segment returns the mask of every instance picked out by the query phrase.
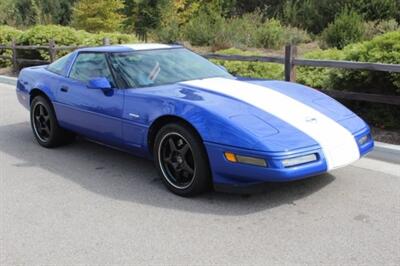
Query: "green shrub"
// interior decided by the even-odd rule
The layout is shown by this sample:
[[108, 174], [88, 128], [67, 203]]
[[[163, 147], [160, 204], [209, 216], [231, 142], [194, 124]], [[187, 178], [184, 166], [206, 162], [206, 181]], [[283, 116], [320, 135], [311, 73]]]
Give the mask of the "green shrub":
[[178, 7], [171, 1], [166, 1], [160, 4], [159, 8], [163, 11], [161, 14], [160, 21], [159, 25], [151, 32], [150, 38], [158, 41], [164, 43], [174, 43], [180, 41], [182, 38], [182, 31], [181, 26], [186, 19], [186, 15], [191, 15], [193, 10], [186, 10], [186, 12], [180, 13], [178, 15]]
[[218, 50], [232, 47], [245, 48], [252, 47], [276, 49], [281, 47], [286, 43], [291, 43], [296, 44], [310, 42], [311, 38], [306, 31], [293, 27], [285, 27], [277, 19], [265, 19], [265, 15], [261, 11], [257, 10], [251, 13], [246, 13], [241, 16], [235, 16], [228, 18], [223, 17], [219, 11], [210, 5], [199, 8], [186, 22], [180, 22], [176, 16], [166, 15], [170, 20], [164, 21], [152, 32], [152, 37], [157, 40], [163, 42], [188, 41], [193, 45], [198, 46], [213, 46], [213, 50]]
[[[362, 71], [340, 70], [328, 68], [304, 67], [298, 67], [298, 71], [297, 78], [299, 82], [318, 88], [333, 89], [353, 91], [361, 91], [374, 93], [400, 94], [400, 74], [396, 73], [374, 71]], [[309, 59], [342, 60], [365, 62], [375, 62], [393, 64], [400, 64], [400, 31], [396, 31], [380, 35], [371, 40], [349, 45], [342, 50], [332, 49], [315, 51], [307, 53], [302, 57]]]
[[364, 38], [365, 40], [369, 40], [378, 35], [393, 31], [400, 30], [400, 27], [396, 20], [392, 19], [391, 20], [375, 21], [371, 21], [365, 22], [364, 27]]
[[239, 48], [254, 47], [258, 46], [255, 37], [255, 33], [259, 27], [261, 27], [263, 23], [263, 18], [261, 13], [257, 11], [258, 12], [248, 13], [240, 17], [234, 17], [224, 20], [221, 30], [217, 34], [213, 42], [214, 47], [220, 48], [239, 47]]
[[[214, 11], [206, 10], [201, 10], [198, 14], [191, 19], [184, 27], [183, 33], [183, 38], [194, 45], [212, 45], [215, 50], [223, 49], [233, 47], [245, 48], [249, 47], [268, 48], [273, 49], [280, 48], [286, 43], [293, 43], [295, 44], [312, 41], [307, 32], [294, 27], [284, 27], [277, 19], [269, 19], [265, 20], [262, 12], [258, 11], [231, 18], [224, 18]], [[163, 30], [168, 33], [179, 31], [175, 24], [174, 30], [168, 30], [172, 28], [168, 27]], [[167, 34], [169, 37], [171, 34]]]
[[364, 32], [364, 22], [362, 17], [358, 13], [344, 9], [342, 13], [337, 17], [334, 22], [329, 24], [327, 28], [323, 31], [322, 36], [323, 41], [330, 47], [336, 47], [340, 49], [351, 43], [357, 42], [362, 40]]
[[207, 8], [203, 8], [184, 26], [183, 31], [184, 36], [186, 40], [190, 41], [191, 44], [196, 45], [212, 45], [217, 33], [221, 31], [224, 22], [224, 18], [220, 14], [213, 10]]
[[103, 31], [112, 32], [119, 30], [125, 18], [119, 11], [124, 8], [124, 2], [121, 0], [98, 0], [94, 1], [90, 0], [80, 0], [75, 3], [73, 10], [72, 19], [72, 25], [78, 29], [87, 30], [85, 31], [91, 32], [98, 33]]
[[[331, 89], [358, 92], [394, 95], [400, 95], [400, 74], [396, 73], [373, 71], [362, 71], [338, 69], [303, 67], [298, 67], [298, 82], [317, 88]], [[304, 55], [305, 58], [319, 59], [344, 60], [364, 62], [374, 62], [394, 64], [400, 64], [400, 31], [396, 31], [377, 36], [372, 40], [346, 46], [343, 50], [329, 49], [330, 50], [312, 52]], [[380, 104], [375, 104], [363, 102], [350, 101], [344, 103], [374, 126], [390, 128], [400, 128], [400, 107]]]
[[[18, 38], [19, 36], [22, 32], [12, 27], [6, 26], [0, 26], [0, 44], [7, 45], [11, 44], [13, 38]], [[0, 59], [0, 67], [6, 67], [11, 65], [11, 64], [10, 60]], [[12, 57], [12, 52], [9, 50], [1, 50], [0, 48], [0, 55]]]
[[[215, 60], [211, 60], [214, 62], [227, 68], [230, 73], [236, 76], [249, 77], [267, 79], [276, 79], [280, 80], [283, 79], [283, 66], [278, 64], [257, 62], [245, 62], [231, 61]], [[235, 48], [230, 48], [230, 49], [218, 51], [218, 54], [234, 55], [257, 56], [263, 55], [256, 52], [245, 51]]]
[[[400, 74], [396, 73], [373, 71], [345, 71], [343, 70], [332, 73], [332, 89], [359, 91], [384, 94], [395, 94], [400, 95]], [[371, 40], [347, 46], [343, 51], [345, 60], [365, 62], [375, 62], [393, 64], [400, 64], [400, 31], [395, 31], [378, 36]]]
[[[347, 7], [350, 9], [355, 11], [363, 17], [372, 20], [385, 20], [398, 18], [396, 19], [400, 22], [400, 1], [396, 0], [323, 0], [286, 0], [284, 1], [273, 1], [282, 7], [276, 12], [277, 16], [286, 24], [299, 27], [315, 34], [319, 34], [326, 28], [328, 24], [333, 22], [343, 7]], [[251, 3], [256, 1], [247, 1]], [[275, 4], [272, 4], [272, 9]]]
[[257, 29], [255, 33], [256, 45], [257, 47], [277, 49], [277, 48], [281, 48], [285, 43], [286, 42], [285, 37], [285, 30], [284, 28], [278, 20], [274, 19], [270, 19], [266, 21]]
[[288, 26], [290, 27], [286, 27], [285, 30], [284, 37], [285, 43], [295, 44], [308, 43], [312, 41], [312, 40], [311, 36], [307, 33], [307, 31], [294, 27]]
[[274, 49], [281, 48], [284, 44], [289, 43], [296, 44], [310, 42], [311, 38], [306, 31], [293, 27], [284, 27], [277, 19], [270, 19], [264, 20], [261, 12], [257, 11], [252, 13], [247, 13], [240, 17], [235, 17], [225, 20], [221, 31], [217, 35], [213, 46], [222, 47], [238, 47], [242, 48], [253, 47]]
[[[307, 85], [314, 88], [323, 88], [325, 89], [330, 87], [331, 85], [330, 75], [333, 69], [329, 68], [307, 67], [298, 66], [297, 69], [297, 82]], [[344, 56], [343, 51], [335, 48], [334, 49], [322, 50], [313, 51], [305, 54], [303, 57], [307, 59], [313, 59], [336, 60], [343, 60]]]
[[[17, 40], [18, 44], [27, 45], [48, 45], [50, 40], [55, 40], [56, 45], [73, 46], [92, 46], [101, 45], [104, 37], [110, 38], [111, 44], [130, 43], [138, 42], [137, 38], [132, 35], [117, 33], [105, 33], [93, 34], [80, 30], [76, 30], [70, 27], [59, 26], [55, 25], [39, 25], [28, 29], [20, 34]], [[21, 51], [21, 57], [49, 60], [49, 56], [48, 51], [44, 50], [38, 51]], [[58, 56], [61, 56], [69, 52], [68, 50], [58, 51]]]
[[86, 32], [82, 31], [78, 31], [70, 27], [59, 26], [55, 25], [39, 25], [28, 29], [21, 34], [18, 40], [18, 44], [29, 45], [47, 45], [52, 38], [56, 43], [67, 45], [77, 45], [82, 44], [83, 41], [89, 39], [90, 34]]
[[165, 43], [173, 43], [178, 41], [181, 40], [181, 29], [177, 20], [172, 20], [162, 24], [158, 27], [152, 32], [152, 38], [160, 42]]
[[[68, 46], [89, 45], [89, 39], [90, 34], [86, 32], [82, 31], [78, 31], [70, 27], [59, 26], [55, 25], [39, 25], [28, 29], [21, 34], [18, 39], [18, 44], [23, 45], [49, 45], [50, 40], [54, 40], [56, 44]], [[49, 54], [47, 50], [36, 50], [32, 51], [28, 50], [26, 51], [21, 51], [18, 55], [24, 58], [31, 58], [36, 59], [49, 60]], [[65, 50], [58, 53], [59, 56], [65, 55], [68, 51]]]
[[11, 44], [13, 38], [17, 38], [22, 32], [21, 31], [9, 26], [1, 25], [0, 28], [0, 44]]

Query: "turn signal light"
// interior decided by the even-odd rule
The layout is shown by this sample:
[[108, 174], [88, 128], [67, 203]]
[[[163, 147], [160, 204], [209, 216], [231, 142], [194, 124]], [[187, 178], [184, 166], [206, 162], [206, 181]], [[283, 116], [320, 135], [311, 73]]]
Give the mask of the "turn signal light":
[[237, 160], [235, 154], [229, 152], [225, 152], [224, 154], [226, 159], [231, 162], [237, 162]]
[[236, 155], [233, 153], [229, 152], [225, 152], [224, 154], [226, 159], [231, 162], [236, 163], [240, 163], [258, 166], [267, 167], [267, 164], [265, 160], [260, 158], [252, 157], [248, 156]]

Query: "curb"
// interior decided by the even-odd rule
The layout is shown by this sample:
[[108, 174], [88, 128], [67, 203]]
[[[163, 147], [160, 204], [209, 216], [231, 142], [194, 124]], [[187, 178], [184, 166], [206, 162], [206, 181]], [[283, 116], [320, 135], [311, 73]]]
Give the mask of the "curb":
[[[386, 161], [400, 164], [400, 145], [389, 144], [375, 141], [375, 145], [374, 149], [368, 156], [368, 157]], [[0, 75], [0, 83], [6, 84], [9, 85], [14, 85], [14, 87], [17, 83], [17, 78]]]
[[9, 85], [16, 85], [17, 83], [17, 78], [13, 77], [3, 76], [5, 75], [0, 75], [0, 83], [1, 83]]
[[375, 159], [381, 160], [398, 164], [400, 164], [400, 145], [389, 144], [375, 141], [375, 146], [373, 151], [369, 154], [366, 156]]

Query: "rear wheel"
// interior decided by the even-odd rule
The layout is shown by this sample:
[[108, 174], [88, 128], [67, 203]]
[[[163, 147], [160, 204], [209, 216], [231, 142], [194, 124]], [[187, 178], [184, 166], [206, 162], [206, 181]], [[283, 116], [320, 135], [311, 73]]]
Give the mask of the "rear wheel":
[[208, 163], [208, 159], [202, 142], [197, 135], [191, 128], [185, 125], [176, 123], [169, 124], [160, 129], [156, 137], [154, 149], [155, 164], [167, 188], [176, 194], [183, 196], [193, 196], [206, 191], [210, 186], [211, 177]]
[[35, 137], [39, 144], [44, 147], [49, 148], [59, 146], [68, 142], [73, 139], [73, 134], [70, 132], [65, 130], [59, 126], [55, 114], [54, 109], [46, 98], [42, 96], [37, 96], [32, 100], [30, 116], [31, 120], [31, 126]]

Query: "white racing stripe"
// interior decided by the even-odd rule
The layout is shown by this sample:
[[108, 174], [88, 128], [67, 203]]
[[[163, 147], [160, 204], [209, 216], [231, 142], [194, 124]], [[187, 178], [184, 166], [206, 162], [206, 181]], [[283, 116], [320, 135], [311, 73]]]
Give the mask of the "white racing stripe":
[[360, 157], [358, 146], [353, 135], [349, 131], [332, 119], [312, 108], [296, 100], [276, 91], [262, 86], [240, 81], [221, 78], [211, 78], [213, 79], [198, 80], [183, 82], [184, 84], [216, 92], [236, 98], [248, 103], [269, 113], [288, 123], [299, 130], [303, 132], [315, 140], [321, 147], [328, 165], [328, 170], [330, 170], [347, 165], [359, 159]]

